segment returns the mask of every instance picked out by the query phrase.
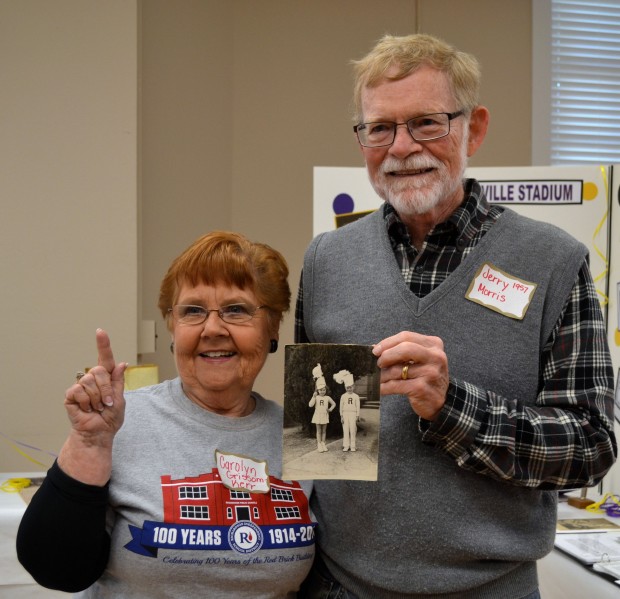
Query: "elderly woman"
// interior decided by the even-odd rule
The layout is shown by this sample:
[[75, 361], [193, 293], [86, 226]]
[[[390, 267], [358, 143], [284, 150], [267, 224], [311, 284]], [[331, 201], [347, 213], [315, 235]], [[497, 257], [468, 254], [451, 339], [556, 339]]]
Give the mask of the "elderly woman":
[[293, 597], [311, 565], [314, 554], [314, 526], [307, 506], [312, 484], [280, 480], [282, 408], [253, 391], [254, 383], [270, 352], [276, 352], [280, 322], [290, 303], [288, 269], [282, 255], [265, 244], [253, 243], [235, 233], [215, 232], [198, 239], [172, 263], [161, 285], [159, 306], [170, 331], [178, 378], [150, 387], [124, 393], [125, 363], [116, 363], [106, 332], [97, 330], [98, 364], [66, 391], [65, 405], [72, 427], [56, 461], [23, 517], [18, 534], [17, 548], [20, 561], [41, 585], [66, 591], [83, 591], [82, 597], [148, 598], [167, 597]]

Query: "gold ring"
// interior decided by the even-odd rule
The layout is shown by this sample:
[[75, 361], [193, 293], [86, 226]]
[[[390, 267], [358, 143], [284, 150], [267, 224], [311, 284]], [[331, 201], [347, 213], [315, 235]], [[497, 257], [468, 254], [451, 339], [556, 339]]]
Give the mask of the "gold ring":
[[85, 373], [81, 371], [79, 371], [75, 373], [76, 382], [79, 382], [81, 378], [85, 376]]
[[401, 377], [402, 380], [407, 380], [408, 378], [409, 363], [405, 364], [404, 364], [402, 368]]

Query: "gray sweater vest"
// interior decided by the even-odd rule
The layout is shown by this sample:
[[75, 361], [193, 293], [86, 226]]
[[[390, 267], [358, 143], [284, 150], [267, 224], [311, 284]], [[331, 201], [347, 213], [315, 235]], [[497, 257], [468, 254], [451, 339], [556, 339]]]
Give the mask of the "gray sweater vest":
[[[404, 329], [441, 337], [444, 342], [451, 376], [525, 404], [535, 405], [539, 382], [539, 355], [560, 315], [586, 255], [587, 248], [556, 227], [519, 216], [507, 209], [468, 257], [440, 286], [423, 299], [413, 295], [404, 281], [391, 248], [380, 209], [365, 218], [315, 238], [306, 252], [303, 274], [305, 328], [311, 342], [373, 344]], [[378, 482], [316, 481], [313, 507], [319, 523], [319, 545], [333, 574], [361, 598], [408, 597], [517, 598], [524, 589], [536, 589], [535, 561], [552, 549], [555, 530], [557, 493], [514, 486], [463, 469], [438, 448], [421, 443], [417, 417], [403, 396], [382, 397]], [[490, 263], [507, 274], [538, 285], [523, 320], [511, 318], [465, 298], [470, 283], [484, 263]]]

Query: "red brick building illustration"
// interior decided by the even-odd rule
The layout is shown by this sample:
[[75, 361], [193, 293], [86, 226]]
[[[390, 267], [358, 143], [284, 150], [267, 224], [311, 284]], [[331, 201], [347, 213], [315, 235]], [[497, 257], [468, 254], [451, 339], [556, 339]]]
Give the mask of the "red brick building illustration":
[[298, 481], [288, 482], [269, 476], [269, 491], [265, 493], [253, 493], [243, 490], [233, 490], [226, 487], [222, 482], [217, 468], [213, 468], [211, 472], [192, 477], [174, 480], [168, 475], [161, 476], [164, 513], [164, 522], [178, 524], [229, 526], [240, 520], [249, 520], [259, 525], [311, 524], [308, 508], [308, 501]]

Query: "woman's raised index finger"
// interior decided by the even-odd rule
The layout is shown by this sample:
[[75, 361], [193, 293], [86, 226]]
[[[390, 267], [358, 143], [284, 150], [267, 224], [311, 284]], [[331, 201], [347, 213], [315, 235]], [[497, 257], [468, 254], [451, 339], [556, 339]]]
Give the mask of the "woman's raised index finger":
[[110, 373], [115, 369], [115, 361], [111, 347], [109, 336], [103, 329], [97, 329], [96, 337], [98, 356], [98, 365], [102, 366]]

